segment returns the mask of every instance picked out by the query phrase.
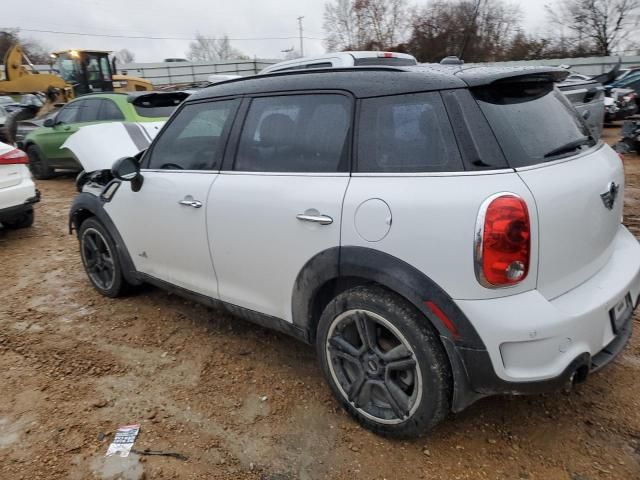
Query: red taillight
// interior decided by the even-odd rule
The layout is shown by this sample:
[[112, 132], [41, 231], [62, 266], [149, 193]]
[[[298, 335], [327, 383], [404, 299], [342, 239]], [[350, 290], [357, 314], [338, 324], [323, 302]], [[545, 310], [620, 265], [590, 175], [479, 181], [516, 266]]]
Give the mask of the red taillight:
[[378, 54], [378, 57], [383, 58], [394, 58], [394, 53], [392, 52], [382, 52]]
[[25, 152], [18, 149], [14, 149], [0, 155], [0, 165], [19, 164], [28, 164], [28, 158]]
[[530, 255], [530, 222], [527, 205], [523, 199], [513, 194], [504, 194], [487, 201], [488, 205], [484, 205], [480, 212], [478, 230], [476, 240], [476, 270], [479, 280], [486, 286], [507, 286], [516, 284], [525, 279], [529, 271]]

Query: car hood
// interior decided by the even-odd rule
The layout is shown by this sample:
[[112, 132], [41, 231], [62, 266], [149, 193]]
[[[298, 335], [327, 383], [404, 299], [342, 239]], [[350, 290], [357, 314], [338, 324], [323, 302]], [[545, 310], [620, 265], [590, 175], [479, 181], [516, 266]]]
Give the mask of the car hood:
[[145, 122], [141, 123], [127, 122], [117, 122], [98, 124], [82, 127], [68, 138], [61, 147], [70, 150], [86, 172], [91, 172], [101, 170], [110, 170], [114, 162], [120, 158], [135, 155], [147, 148], [165, 123], [166, 122]]

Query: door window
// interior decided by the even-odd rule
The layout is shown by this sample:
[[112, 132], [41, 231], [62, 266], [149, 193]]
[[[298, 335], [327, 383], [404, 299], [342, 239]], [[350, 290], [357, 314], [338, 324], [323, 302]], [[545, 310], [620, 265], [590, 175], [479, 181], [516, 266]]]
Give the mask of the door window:
[[257, 98], [253, 99], [246, 118], [237, 153], [234, 169], [239, 171], [282, 172], [334, 172], [349, 171], [349, 152], [348, 143], [351, 119], [351, 102], [347, 96], [332, 94], [317, 94], [315, 95], [295, 95]]
[[100, 108], [102, 101], [101, 99], [88, 99], [81, 102], [81, 104], [76, 122], [96, 122], [99, 118], [99, 114]]
[[56, 123], [61, 123], [68, 124], [77, 122], [79, 112], [82, 104], [85, 102], [83, 101], [77, 101], [68, 104], [61, 109], [58, 113], [56, 117]]
[[99, 120], [106, 121], [121, 121], [126, 119], [123, 114], [120, 110], [115, 102], [109, 99], [103, 99], [99, 116]]
[[439, 93], [421, 93], [408, 95], [383, 97], [363, 100], [360, 115], [357, 167], [359, 172], [413, 172], [456, 171], [463, 170], [461, 159], [446, 111]]
[[155, 169], [182, 170], [215, 170], [219, 169], [224, 151], [225, 141], [236, 110], [240, 100], [235, 99], [186, 105], [175, 117], [155, 142], [146, 168]]

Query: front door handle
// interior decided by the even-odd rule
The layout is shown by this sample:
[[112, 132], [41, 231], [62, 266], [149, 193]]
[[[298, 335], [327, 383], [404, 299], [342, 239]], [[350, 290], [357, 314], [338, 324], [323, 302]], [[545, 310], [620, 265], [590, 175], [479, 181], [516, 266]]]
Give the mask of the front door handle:
[[299, 220], [309, 222], [317, 223], [323, 225], [328, 225], [333, 223], [332, 217], [325, 215], [315, 215], [299, 214], [295, 217]]
[[195, 200], [186, 200], [186, 199], [178, 202], [180, 205], [193, 207], [194, 208], [201, 208], [203, 204], [202, 203], [201, 201]]

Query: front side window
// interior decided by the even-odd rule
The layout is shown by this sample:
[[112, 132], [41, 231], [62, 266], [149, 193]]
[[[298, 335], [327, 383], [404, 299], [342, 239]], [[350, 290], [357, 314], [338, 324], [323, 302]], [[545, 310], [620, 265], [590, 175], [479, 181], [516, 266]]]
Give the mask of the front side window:
[[61, 109], [58, 113], [56, 117], [56, 123], [61, 123], [68, 124], [73, 123], [77, 121], [82, 104], [84, 104], [84, 101], [77, 101], [68, 104]]
[[100, 107], [102, 103], [102, 99], [88, 99], [81, 102], [81, 106], [78, 113], [78, 117], [75, 122], [94, 122], [99, 119], [99, 115]]
[[439, 93], [432, 92], [406, 95], [383, 97], [363, 100], [360, 114], [358, 144], [357, 171], [362, 172], [382, 172], [391, 173], [453, 171], [463, 170], [461, 159], [446, 111]]
[[351, 120], [351, 100], [346, 96], [334, 94], [316, 94], [312, 95], [295, 95], [257, 98], [253, 99], [246, 118], [241, 136], [234, 167], [235, 170], [253, 172], [291, 172], [295, 173], [314, 172], [339, 172], [348, 171], [349, 148], [348, 143]]
[[176, 116], [162, 133], [153, 146], [146, 168], [166, 170], [215, 170], [219, 169], [224, 151], [226, 137], [234, 117], [239, 101], [235, 100], [224, 100], [186, 105]]

